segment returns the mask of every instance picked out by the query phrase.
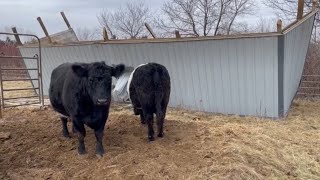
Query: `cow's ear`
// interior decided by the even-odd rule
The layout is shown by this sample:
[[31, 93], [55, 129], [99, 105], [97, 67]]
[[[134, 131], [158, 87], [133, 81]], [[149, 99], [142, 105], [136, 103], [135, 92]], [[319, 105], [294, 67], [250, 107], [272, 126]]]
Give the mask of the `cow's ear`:
[[121, 64], [118, 64], [120, 65], [116, 65], [115, 67], [112, 67], [112, 76], [116, 77], [116, 78], [120, 77], [122, 73], [123, 73], [125, 69], [125, 65]]
[[72, 69], [75, 74], [80, 77], [86, 77], [88, 73], [88, 72], [86, 67], [81, 65], [72, 65]]

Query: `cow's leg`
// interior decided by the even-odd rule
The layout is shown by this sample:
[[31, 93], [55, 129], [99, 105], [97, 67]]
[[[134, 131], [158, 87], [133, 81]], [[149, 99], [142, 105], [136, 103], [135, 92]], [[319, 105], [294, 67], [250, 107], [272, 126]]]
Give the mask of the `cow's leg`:
[[143, 111], [141, 109], [140, 112], [140, 116], [141, 124], [146, 124], [146, 122]]
[[146, 121], [148, 125], [148, 140], [150, 141], [154, 141], [154, 136], [153, 121], [153, 113], [148, 112], [144, 111], [143, 113]]
[[104, 148], [102, 143], [103, 137], [103, 133], [104, 129], [102, 128], [98, 130], [95, 130], [96, 143], [96, 154], [102, 156], [103, 156], [104, 152]]
[[140, 112], [135, 106], [133, 107], [134, 115], [139, 115], [140, 113]]
[[156, 113], [157, 122], [158, 132], [158, 137], [163, 137], [164, 135], [163, 130], [163, 126], [166, 112], [166, 108], [164, 109], [160, 112]]
[[72, 133], [75, 134], [77, 132], [73, 123], [72, 128]]
[[78, 119], [77, 120], [73, 120], [73, 122], [75, 129], [78, 133], [78, 153], [81, 154], [85, 154], [86, 152], [84, 141], [84, 139], [86, 135], [86, 131], [83, 123]]
[[60, 117], [62, 124], [62, 129], [63, 127], [62, 132], [64, 137], [69, 138], [70, 138], [70, 135], [67, 127], [67, 123], [68, 119], [65, 117], [60, 116], [62, 117]]

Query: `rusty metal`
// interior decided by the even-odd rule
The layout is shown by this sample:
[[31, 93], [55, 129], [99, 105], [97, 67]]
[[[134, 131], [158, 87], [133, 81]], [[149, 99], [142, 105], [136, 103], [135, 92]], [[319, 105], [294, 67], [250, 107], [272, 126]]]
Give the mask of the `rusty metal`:
[[0, 56], [0, 58], [7, 58], [5, 59], [10, 58], [17, 58], [30, 59], [38, 59], [35, 57], [28, 57], [14, 56]]
[[21, 78], [19, 79], [2, 79], [3, 82], [8, 81], [29, 81], [40, 80], [37, 78], [22, 78], [24, 79]]
[[2, 74], [2, 69], [1, 71], [2, 68], [0, 63], [0, 86], [1, 90], [0, 88], [1, 92], [1, 96], [2, 110], [4, 107], [4, 99], [3, 101], [4, 97], [3, 87]]
[[[40, 71], [39, 59], [36, 60], [37, 62], [38, 75], [42, 73]], [[38, 87], [41, 87], [40, 81], [38, 81]], [[41, 96], [39, 96], [39, 102], [41, 102]], [[38, 93], [40, 94], [40, 89], [38, 90]], [[38, 55], [35, 56], [38, 58]], [[43, 88], [42, 88], [43, 89]], [[43, 95], [43, 94], [42, 95]], [[43, 97], [43, 96], [42, 97]]]
[[15, 70], [19, 71], [24, 70], [39, 70], [36, 68], [28, 68], [30, 69], [24, 68], [4, 68], [1, 70], [6, 70], [4, 71], [9, 70]]
[[[36, 60], [37, 62], [37, 68], [2, 68], [0, 64], [0, 76], [1, 104], [1, 109], [3, 109], [9, 107], [14, 107], [27, 105], [36, 104], [40, 104], [42, 108], [44, 105], [43, 85], [42, 70], [41, 45], [40, 38], [39, 38], [35, 35], [31, 34], [9, 33], [4, 33], [0, 32], [0, 35], [24, 36], [27, 36], [36, 38], [38, 42], [38, 51], [39, 53], [32, 57], [14, 56], [7, 56], [3, 54], [0, 55], [0, 58], [22, 58], [25, 60]], [[3, 71], [8, 71], [14, 70], [12, 71], [37, 71], [37, 78], [27, 78], [7, 79], [3, 79]], [[5, 89], [3, 87], [3, 82], [5, 82], [6, 81], [38, 81], [38, 87], [27, 88]], [[4, 96], [4, 92], [7, 91], [22, 91], [25, 90], [35, 90], [35, 91], [37, 95], [37, 96], [20, 97], [6, 98]], [[37, 102], [28, 103], [28, 102], [17, 105], [6, 106], [4, 101], [8, 101], [9, 103], [13, 103], [13, 102], [9, 100], [20, 99], [33, 98], [35, 97], [39, 97], [39, 99], [35, 101]], [[37, 94], [36, 90], [39, 90]], [[0, 115], [1, 117], [1, 113], [0, 111]]]
[[2, 89], [2, 91], [7, 91], [5, 92], [12, 91], [17, 91], [30, 90], [36, 90], [40, 88], [38, 87], [36, 88], [24, 88], [10, 89]]
[[1, 95], [0, 102], [1, 100], [0, 105], [0, 118], [2, 118], [2, 111], [4, 107], [3, 96], [3, 90], [2, 92], [3, 86], [2, 75], [1, 66], [1, 62], [0, 65], [0, 85]]
[[[4, 98], [4, 100], [10, 100], [17, 99], [21, 99], [34, 98], [39, 96], [26, 96], [24, 97], [20, 97], [8, 98]], [[39, 100], [39, 102], [40, 102], [40, 101]]]
[[22, 104], [13, 105], [5, 106], [5, 108], [17, 107], [22, 106], [31, 105], [38, 104], [41, 102], [36, 101], [38, 102], [34, 102]]

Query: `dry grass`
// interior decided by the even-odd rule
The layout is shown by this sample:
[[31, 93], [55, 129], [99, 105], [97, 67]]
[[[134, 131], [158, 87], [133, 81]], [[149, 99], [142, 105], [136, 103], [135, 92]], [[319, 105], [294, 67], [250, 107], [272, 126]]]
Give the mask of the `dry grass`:
[[[14, 89], [27, 88], [31, 88], [33, 87], [31, 81], [12, 81], [14, 82], [9, 81], [5, 81], [4, 83], [3, 81], [3, 88], [6, 89]], [[18, 91], [5, 91], [4, 93], [4, 97], [7, 98], [24, 97], [30, 96], [34, 96], [35, 94], [34, 90], [22, 90]]]
[[280, 121], [266, 120], [250, 117], [243, 118], [235, 116], [212, 115], [203, 113], [193, 113], [181, 110], [170, 109], [165, 122], [165, 137], [147, 144], [146, 135], [146, 127], [140, 125], [138, 117], [134, 116], [131, 110], [123, 106], [115, 106], [111, 108], [108, 122], [106, 126], [104, 142], [106, 153], [102, 159], [96, 158], [94, 154], [95, 146], [95, 139], [92, 131], [88, 129], [88, 134], [85, 140], [88, 154], [83, 156], [78, 156], [76, 148], [77, 142], [76, 138], [64, 139], [61, 134], [61, 125], [57, 116], [52, 110], [10, 109], [5, 111], [5, 117], [0, 123], [0, 131], [11, 132], [11, 139], [0, 142], [0, 179], [7, 179], [142, 179], [320, 179], [320, 101], [296, 101], [287, 119]]

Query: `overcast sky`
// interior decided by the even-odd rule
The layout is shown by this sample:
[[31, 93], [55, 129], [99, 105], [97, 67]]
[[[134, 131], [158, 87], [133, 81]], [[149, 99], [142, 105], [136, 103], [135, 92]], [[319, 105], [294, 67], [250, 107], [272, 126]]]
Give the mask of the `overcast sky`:
[[[96, 15], [103, 9], [106, 9], [112, 11], [116, 9], [120, 6], [131, 0], [0, 0], [0, 31], [4, 31], [5, 28], [14, 26], [36, 34], [42, 37], [44, 35], [36, 19], [39, 15], [48, 29], [49, 35], [67, 29], [66, 25], [60, 15], [60, 11], [64, 11], [71, 25], [75, 29], [81, 27], [94, 28], [99, 26]], [[255, 17], [246, 18], [250, 23], [254, 23], [259, 20], [259, 16], [262, 16], [266, 18], [274, 18], [274, 15], [270, 9], [261, 6]], [[153, 11], [160, 9], [162, 5], [166, 0], [144, 0]], [[262, 0], [254, 0], [258, 2]]]

